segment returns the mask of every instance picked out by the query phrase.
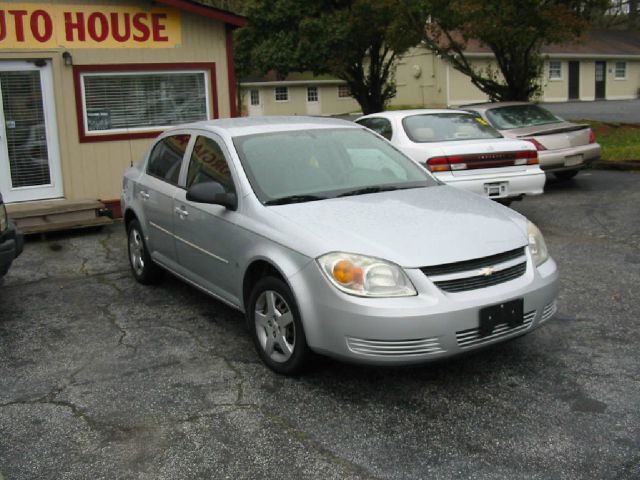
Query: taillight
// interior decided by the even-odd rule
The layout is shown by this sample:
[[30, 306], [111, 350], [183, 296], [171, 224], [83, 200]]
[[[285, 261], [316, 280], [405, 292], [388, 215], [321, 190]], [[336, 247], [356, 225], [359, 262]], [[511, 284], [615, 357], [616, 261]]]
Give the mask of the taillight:
[[539, 163], [539, 160], [537, 151], [529, 150], [521, 151], [516, 153], [516, 159], [514, 163], [516, 165], [525, 165], [523, 164], [531, 165], [535, 165]]
[[590, 130], [589, 137], [589, 143], [591, 144], [596, 143], [596, 136], [593, 130]]
[[427, 160], [426, 165], [428, 169], [432, 172], [436, 172], [449, 171], [450, 169], [449, 163], [448, 161], [448, 157], [444, 156], [445, 157], [433, 157]]
[[538, 154], [536, 150], [521, 150], [523, 151], [460, 155], [433, 157], [427, 160], [426, 165], [431, 172], [441, 172], [491, 168], [521, 165], [535, 165], [539, 163]]
[[540, 143], [540, 142], [533, 138], [529, 138], [525, 139], [522, 139], [531, 143], [535, 146], [537, 151], [541, 151], [546, 150], [546, 147]]

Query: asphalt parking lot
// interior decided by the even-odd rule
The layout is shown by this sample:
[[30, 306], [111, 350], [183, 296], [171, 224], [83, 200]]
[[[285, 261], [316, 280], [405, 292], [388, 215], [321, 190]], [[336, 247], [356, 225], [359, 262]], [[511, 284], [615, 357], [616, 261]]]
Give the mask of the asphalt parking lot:
[[594, 120], [606, 122], [621, 123], [640, 123], [640, 99], [631, 99], [629, 100], [606, 100], [574, 102], [544, 103], [543, 106], [554, 113], [566, 119], [575, 120]]
[[136, 285], [127, 268], [125, 235], [121, 223], [96, 231], [73, 232], [31, 239], [0, 288], [0, 473], [6, 480], [43, 478], [94, 479], [256, 478], [515, 479], [640, 479], [640, 309], [637, 292], [640, 279], [640, 173], [589, 171], [566, 183], [549, 182], [545, 194], [513, 205], [539, 225], [562, 272], [558, 314], [546, 326], [514, 341], [463, 358], [419, 367], [385, 369], [349, 365], [321, 358], [306, 376], [294, 379], [277, 376], [264, 367], [255, 354], [240, 314], [171, 277], [155, 288]]

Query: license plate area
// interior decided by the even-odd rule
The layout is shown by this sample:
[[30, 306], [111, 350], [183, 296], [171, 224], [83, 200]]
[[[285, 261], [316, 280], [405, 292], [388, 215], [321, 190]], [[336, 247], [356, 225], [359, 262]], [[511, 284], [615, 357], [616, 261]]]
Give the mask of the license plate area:
[[484, 183], [484, 190], [485, 194], [489, 197], [499, 197], [507, 195], [508, 191], [508, 182], [492, 182], [490, 183]]
[[568, 167], [569, 166], [574, 166], [579, 165], [583, 163], [583, 156], [581, 155], [571, 155], [573, 156], [569, 156], [565, 157], [565, 160], [564, 165]]
[[511, 329], [524, 324], [523, 299], [514, 300], [482, 308], [479, 314], [479, 337], [485, 337], [491, 334], [496, 326], [503, 324], [507, 324]]

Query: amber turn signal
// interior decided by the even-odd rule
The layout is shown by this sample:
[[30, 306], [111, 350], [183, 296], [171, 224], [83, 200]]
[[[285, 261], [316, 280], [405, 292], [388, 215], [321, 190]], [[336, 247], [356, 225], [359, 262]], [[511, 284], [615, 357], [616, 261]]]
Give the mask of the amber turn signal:
[[363, 270], [355, 265], [351, 262], [347, 260], [342, 260], [337, 262], [334, 266], [333, 271], [333, 275], [336, 280], [340, 283], [344, 285], [348, 285], [354, 282], [362, 282], [363, 276]]

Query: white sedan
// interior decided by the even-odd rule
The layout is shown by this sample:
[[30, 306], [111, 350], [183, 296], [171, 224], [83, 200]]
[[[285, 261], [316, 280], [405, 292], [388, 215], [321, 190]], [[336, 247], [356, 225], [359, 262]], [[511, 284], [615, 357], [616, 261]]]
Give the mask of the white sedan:
[[507, 203], [524, 195], [535, 195], [543, 193], [545, 175], [539, 166], [538, 153], [530, 142], [505, 138], [484, 120], [466, 111], [427, 109], [382, 112], [361, 117], [356, 122], [373, 130], [389, 140], [396, 147], [415, 161], [427, 167], [435, 177], [447, 184]]

